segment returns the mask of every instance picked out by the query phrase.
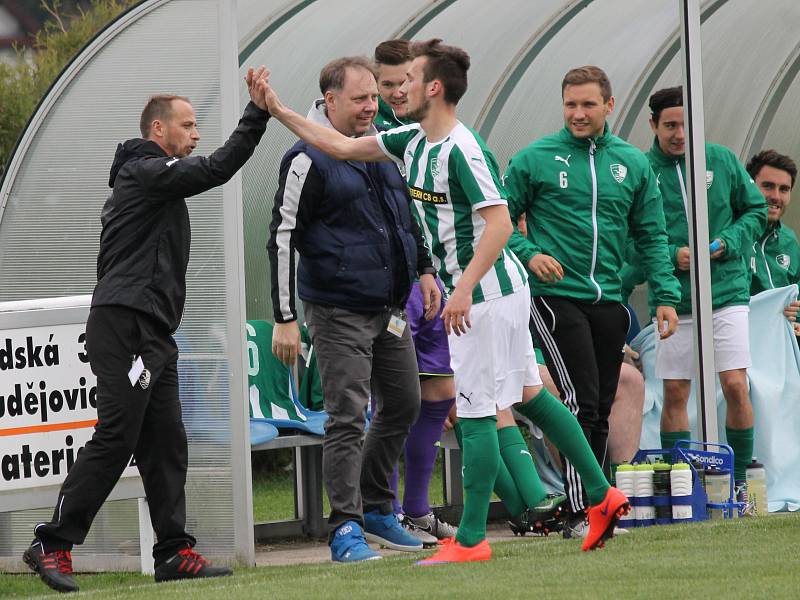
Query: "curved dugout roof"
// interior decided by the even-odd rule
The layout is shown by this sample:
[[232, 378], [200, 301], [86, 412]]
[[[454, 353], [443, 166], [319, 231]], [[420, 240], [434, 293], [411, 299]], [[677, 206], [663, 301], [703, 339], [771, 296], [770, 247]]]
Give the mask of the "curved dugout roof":
[[[369, 54], [378, 42], [392, 37], [437, 38], [465, 47], [471, 55], [470, 88], [460, 107], [461, 120], [480, 131], [503, 167], [514, 153], [534, 139], [561, 128], [560, 81], [567, 69], [589, 62], [603, 67], [611, 77], [617, 104], [610, 121], [613, 130], [643, 149], [651, 144], [646, 101], [653, 89], [681, 83], [677, 0], [508, 0], [499, 7], [479, 0], [412, 0], [402, 3], [385, 0], [354, 0], [345, 4], [334, 0], [237, 0], [240, 76], [248, 65], [267, 64], [273, 71], [273, 82], [286, 104], [305, 112], [318, 95], [318, 70], [333, 57], [354, 54]], [[704, 0], [702, 33], [707, 139], [730, 146], [743, 159], [766, 146], [800, 158], [800, 5], [794, 0]], [[272, 123], [254, 158], [243, 168], [247, 316], [272, 319], [265, 248], [281, 156], [295, 140], [284, 127]], [[18, 265], [0, 259], [0, 280], [19, 269]], [[9, 215], [0, 212], [0, 231], [6, 236]], [[77, 209], [95, 217], [98, 202]], [[241, 105], [247, 97], [240, 82]], [[67, 227], [81, 228], [78, 218]], [[16, 243], [27, 243], [17, 235]]]
[[[404, 3], [371, 0], [349, 3], [346, 13], [334, 0], [301, 0], [269, 4], [255, 0], [239, 0], [240, 65], [266, 63], [273, 71], [273, 82], [285, 103], [303, 112], [319, 94], [316, 85], [318, 69], [330, 59], [349, 54], [369, 54], [377, 43], [392, 36], [426, 39], [436, 37], [465, 48], [471, 55], [470, 88], [458, 107], [461, 120], [482, 133], [503, 167], [510, 156], [528, 143], [561, 127], [560, 82], [567, 69], [584, 64], [598, 64], [609, 73], [618, 105], [609, 122], [613, 130], [645, 150], [653, 140], [648, 125], [647, 99], [654, 89], [681, 83], [678, 0], [509, 0], [498, 6], [478, 0], [419, 1]], [[707, 0], [701, 3], [707, 139], [730, 146], [743, 160], [762, 147], [771, 147], [800, 157], [800, 113], [798, 73], [800, 69], [800, 4], [787, 0], [766, 3], [753, 0]], [[246, 265], [248, 315], [271, 319], [265, 246], [280, 157], [294, 139], [284, 128], [272, 125], [256, 157], [244, 169]]]

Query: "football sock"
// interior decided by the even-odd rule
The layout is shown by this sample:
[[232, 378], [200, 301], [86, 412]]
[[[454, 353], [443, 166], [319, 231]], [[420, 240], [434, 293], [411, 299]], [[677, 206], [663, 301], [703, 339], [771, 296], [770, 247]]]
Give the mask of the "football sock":
[[418, 420], [411, 428], [405, 446], [405, 482], [403, 502], [403, 511], [410, 516], [417, 517], [430, 513], [429, 498], [429, 488], [430, 480], [438, 450], [437, 444], [442, 434], [443, 424], [449, 413], [455, 399], [434, 402], [422, 400]]
[[746, 480], [746, 468], [751, 462], [753, 454], [754, 438], [754, 432], [753, 427], [742, 429], [734, 429], [726, 426], [726, 435], [728, 443], [733, 451], [734, 455], [734, 481], [742, 481]]
[[[662, 449], [670, 449], [674, 447], [675, 443], [681, 440], [687, 440], [691, 439], [691, 435], [690, 431], [676, 431], [670, 432], [661, 430], [660, 434], [661, 446]], [[667, 462], [672, 462], [672, 458], [671, 454], [664, 454], [663, 457]]]
[[[500, 498], [509, 513], [513, 517], [518, 517], [525, 511], [526, 507], [525, 503], [517, 487], [511, 474], [501, 458], [498, 464], [498, 470], [496, 479], [493, 488], [494, 493]], [[458, 441], [459, 445], [463, 450], [461, 425], [459, 420], [454, 427], [454, 432]]]
[[477, 418], [460, 418], [462, 434], [463, 454], [464, 507], [456, 538], [463, 546], [474, 546], [485, 539], [488, 510], [500, 460], [496, 427], [496, 416]]
[[502, 461], [508, 469], [527, 507], [533, 507], [547, 495], [537, 471], [530, 451], [518, 427], [514, 426], [504, 427], [498, 430], [498, 440]]
[[594, 505], [602, 502], [610, 486], [576, 418], [561, 401], [554, 397], [546, 388], [542, 387], [541, 392], [527, 403], [515, 405], [516, 409], [538, 426], [562, 454], [566, 457], [579, 473], [590, 504]]

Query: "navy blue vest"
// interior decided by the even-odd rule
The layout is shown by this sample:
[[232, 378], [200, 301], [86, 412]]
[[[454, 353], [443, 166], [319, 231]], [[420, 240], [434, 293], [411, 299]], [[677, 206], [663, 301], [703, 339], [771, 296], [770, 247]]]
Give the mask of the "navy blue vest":
[[301, 258], [298, 267], [298, 294], [302, 300], [364, 312], [372, 312], [404, 306], [417, 271], [417, 248], [412, 228], [412, 219], [408, 189], [396, 166], [390, 162], [367, 163], [337, 160], [302, 142], [298, 142], [283, 159], [290, 161], [300, 152], [305, 152], [312, 160], [324, 183], [324, 198], [296, 246]]

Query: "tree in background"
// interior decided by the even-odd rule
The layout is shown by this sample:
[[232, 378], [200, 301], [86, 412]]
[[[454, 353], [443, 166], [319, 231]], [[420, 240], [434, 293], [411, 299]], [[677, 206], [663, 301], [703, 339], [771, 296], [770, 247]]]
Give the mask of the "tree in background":
[[42, 9], [48, 13], [49, 19], [36, 35], [33, 52], [14, 65], [0, 64], [0, 176], [3, 173], [17, 140], [42, 97], [67, 63], [98, 31], [126, 9], [136, 4], [140, 0], [91, 0], [85, 3], [69, 3], [73, 8], [71, 12], [64, 10], [60, 0], [41, 0]]

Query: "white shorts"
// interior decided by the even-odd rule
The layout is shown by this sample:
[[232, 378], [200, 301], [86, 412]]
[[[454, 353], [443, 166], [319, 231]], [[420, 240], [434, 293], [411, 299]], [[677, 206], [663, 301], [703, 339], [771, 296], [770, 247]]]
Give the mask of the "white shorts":
[[[748, 320], [749, 306], [728, 306], [713, 311], [714, 353], [715, 372], [747, 368], [752, 365], [749, 344], [749, 329]], [[688, 316], [679, 318], [679, 327], [675, 334], [665, 340], [660, 340], [656, 335], [656, 360], [655, 373], [657, 378], [691, 380], [695, 376], [695, 356], [693, 338], [692, 317]]]
[[532, 386], [541, 384], [528, 324], [530, 299], [529, 289], [527, 285], [511, 295], [497, 298], [472, 306], [470, 312], [471, 328], [459, 337], [452, 333], [448, 338], [456, 390], [457, 416], [471, 418], [494, 416], [497, 410], [507, 408], [522, 400], [523, 386]]

